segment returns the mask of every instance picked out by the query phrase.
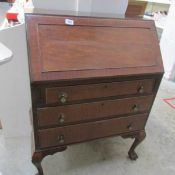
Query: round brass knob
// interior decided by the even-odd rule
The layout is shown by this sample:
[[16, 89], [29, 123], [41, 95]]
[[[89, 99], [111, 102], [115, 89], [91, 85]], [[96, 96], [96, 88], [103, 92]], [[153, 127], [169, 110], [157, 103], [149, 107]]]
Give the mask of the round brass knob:
[[144, 93], [144, 86], [142, 84], [138, 89], [139, 94], [140, 93]]
[[58, 138], [60, 144], [63, 144], [65, 142], [64, 137], [64, 135], [60, 135]]
[[69, 96], [65, 93], [61, 93], [59, 96], [60, 102], [63, 104], [67, 102], [67, 97]]
[[139, 106], [138, 105], [134, 105], [132, 108], [134, 112], [138, 112], [139, 110]]
[[128, 130], [132, 131], [131, 130], [133, 129], [132, 124], [130, 124], [127, 126]]
[[60, 115], [59, 113], [59, 121], [60, 123], [64, 123], [65, 121], [65, 116], [62, 112]]

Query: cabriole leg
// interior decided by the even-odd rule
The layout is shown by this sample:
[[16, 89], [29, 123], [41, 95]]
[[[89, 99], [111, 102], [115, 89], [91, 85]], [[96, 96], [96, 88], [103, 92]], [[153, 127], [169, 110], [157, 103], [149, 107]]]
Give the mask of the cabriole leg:
[[41, 164], [41, 162], [44, 157], [44, 155], [40, 152], [35, 152], [33, 155], [32, 159], [32, 163], [34, 164], [38, 171], [39, 172], [35, 175], [43, 175], [43, 170]]
[[146, 135], [145, 131], [142, 131], [133, 136], [135, 139], [135, 140], [130, 149], [128, 153], [130, 159], [132, 160], [136, 160], [138, 157], [137, 153], [135, 152], [135, 148], [145, 139]]
[[32, 163], [35, 165], [38, 171], [38, 174], [35, 175], [44, 175], [43, 170], [41, 164], [42, 161], [44, 157], [48, 155], [52, 155], [58, 152], [61, 152], [67, 149], [67, 146], [62, 146], [60, 147], [55, 148], [51, 149], [50, 149], [39, 151], [34, 152], [32, 159]]

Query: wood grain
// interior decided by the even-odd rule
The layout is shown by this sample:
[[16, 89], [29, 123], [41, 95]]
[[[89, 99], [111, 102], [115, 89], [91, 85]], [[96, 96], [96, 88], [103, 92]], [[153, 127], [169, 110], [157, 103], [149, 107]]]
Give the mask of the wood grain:
[[[51, 129], [41, 130], [38, 131], [40, 147], [42, 148], [68, 144], [76, 143], [80, 142], [94, 139], [109, 136], [120, 134], [143, 129], [145, 125], [147, 117], [147, 113], [143, 115], [139, 115], [122, 118], [113, 119], [94, 122], [90, 122], [85, 124], [73, 125], [62, 127], [55, 128]], [[60, 134], [64, 136], [64, 143], [60, 144], [59, 142], [59, 138]], [[129, 128], [130, 125], [133, 128]]]
[[130, 17], [133, 16], [131, 17], [139, 16], [143, 16], [145, 12], [146, 7], [148, 2], [138, 1], [133, 0], [129, 0], [128, 6], [126, 11], [125, 15]]
[[[61, 125], [73, 122], [81, 122], [81, 121], [85, 122], [88, 120], [97, 120], [105, 118], [109, 118], [112, 116], [127, 114], [131, 114], [148, 111], [152, 102], [153, 98], [151, 94], [150, 96], [140, 97], [128, 98], [112, 100], [108, 100], [95, 102], [78, 104], [61, 106], [56, 107], [40, 108], [37, 109], [37, 113], [38, 125], [40, 126], [44, 126]], [[59, 119], [60, 115], [64, 115], [64, 122], [60, 123]], [[134, 106], [138, 107], [138, 111], [134, 111]]]
[[[130, 159], [134, 160], [138, 157], [135, 151], [135, 149], [146, 136], [145, 127], [146, 123], [163, 75], [163, 67], [156, 30], [154, 22], [142, 19], [107, 17], [85, 16], [76, 16], [79, 14], [70, 12], [66, 14], [62, 12], [58, 15], [54, 12], [49, 15], [47, 10], [46, 14], [40, 13], [26, 14], [26, 23], [31, 84], [32, 99], [34, 138], [34, 151], [32, 161], [37, 168], [40, 175], [44, 174], [41, 164], [42, 159], [46, 156], [60, 151], [64, 151], [69, 145], [84, 142], [95, 139], [117, 135], [134, 138], [136, 139], [130, 149], [129, 154]], [[74, 26], [69, 26], [65, 25], [65, 19], [69, 18], [74, 21]]]
[[[124, 95], [131, 95], [148, 94], [153, 92], [153, 89], [155, 81], [154, 79], [142, 79], [144, 80], [126, 81], [121, 82], [103, 83], [87, 85], [66, 86], [60, 87], [54, 87], [46, 88], [45, 91], [43, 99], [44, 98], [45, 98], [46, 104], [55, 103], [60, 103], [60, 101], [59, 97], [61, 93], [66, 93], [67, 95], [67, 102], [71, 102], [73, 101], [91, 99], [95, 98], [108, 97]], [[139, 92], [140, 88], [143, 88], [143, 92]]]
[[[147, 73], [161, 73], [163, 68], [157, 36], [154, 23], [153, 21], [135, 20], [119, 19], [95, 18], [68, 16], [56, 16], [26, 15], [28, 46], [30, 51], [29, 56], [31, 79], [32, 82], [50, 81], [74, 79], [109, 77], [115, 77], [133, 75], [138, 75]], [[69, 26], [65, 25], [65, 19], [68, 18], [74, 20], [75, 26]]]
[[152, 35], [152, 30], [145, 28], [120, 28], [85, 26], [72, 26], [50, 25], [41, 25], [41, 23], [38, 27], [39, 33], [38, 37], [40, 45], [40, 53], [42, 61], [42, 73], [61, 71], [89, 70], [104, 69], [114, 69], [140, 67], [150, 67], [156, 65], [156, 59], [152, 59], [156, 57], [154, 50], [152, 48], [152, 39], [150, 39]]

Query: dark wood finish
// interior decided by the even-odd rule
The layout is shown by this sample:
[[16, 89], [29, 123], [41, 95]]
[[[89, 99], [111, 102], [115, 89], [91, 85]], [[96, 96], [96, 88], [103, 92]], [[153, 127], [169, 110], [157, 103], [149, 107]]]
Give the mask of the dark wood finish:
[[[104, 120], [95, 122], [91, 122], [83, 124], [72, 125], [68, 126], [55, 128], [51, 129], [40, 130], [38, 131], [40, 147], [41, 148], [56, 146], [82, 142], [85, 141], [108, 136], [117, 135], [121, 133], [124, 133], [144, 129], [145, 124], [147, 119], [147, 114], [143, 114], [145, 115], [140, 115], [125, 117], [123, 117], [115, 119]], [[62, 139], [64, 140], [60, 141], [60, 139], [61, 135], [63, 137]]]
[[[70, 105], [55, 107], [41, 108], [37, 109], [38, 113], [37, 111], [38, 124], [41, 128], [43, 126], [62, 125], [73, 122], [80, 122], [82, 121], [102, 119], [106, 117], [108, 117], [127, 114], [133, 114], [135, 113], [148, 111], [151, 106], [149, 105], [152, 103], [153, 97], [152, 95], [148, 96], [119, 99], [115, 100], [108, 100], [96, 102], [87, 103]], [[60, 120], [63, 119], [64, 121]]]
[[[36, 13], [26, 15], [26, 20], [29, 61], [31, 81], [32, 103], [33, 111], [34, 147], [32, 161], [37, 168], [40, 175], [44, 175], [41, 164], [42, 159], [46, 156], [56, 152], [63, 151], [70, 145], [100, 138], [118, 135], [126, 138], [130, 137], [136, 139], [128, 152], [130, 159], [134, 160], [138, 157], [134, 150], [146, 136], [145, 130], [145, 126], [159, 86], [163, 73], [163, 67], [155, 26], [153, 21], [145, 21], [141, 19], [133, 19], [123, 18], [86, 16], [87, 14], [80, 16], [71, 12], [60, 12], [60, 15], [46, 13], [48, 14]], [[74, 20], [74, 26], [65, 25], [65, 19], [69, 19]]]
[[[60, 80], [108, 77], [119, 76], [136, 75], [152, 73], [161, 73], [163, 68], [160, 52], [159, 45], [157, 41], [155, 26], [153, 21], [134, 20], [98, 18], [57, 16], [27, 15], [26, 17], [28, 32], [28, 37], [30, 53], [30, 63], [31, 81], [33, 82], [55, 80], [53, 81]], [[74, 26], [65, 25], [65, 19], [69, 18], [74, 21]]]
[[[57, 25], [49, 24], [40, 24], [38, 27], [39, 32], [37, 36], [40, 44], [41, 69], [42, 73], [56, 72], [77, 71], [92, 70], [113, 69], [143, 67], [152, 67], [156, 66], [156, 59], [152, 59], [156, 57], [155, 52], [152, 48], [152, 38], [151, 40], [152, 31], [147, 28], [138, 28], [138, 29], [126, 27], [119, 27], [114, 24], [112, 28], [108, 26], [103, 25], [97, 26], [90, 24], [85, 26], [80, 24], [72, 27], [64, 25], [64, 19], [59, 19]], [[132, 45], [128, 44], [132, 41]], [[47, 39], [49, 34], [49, 40]], [[60, 64], [54, 64], [58, 62]], [[68, 51], [69, 53], [65, 52]]]
[[134, 142], [131, 147], [128, 153], [128, 155], [131, 160], [135, 160], [138, 159], [138, 156], [136, 152], [135, 153], [135, 148], [146, 138], [146, 134], [145, 130], [144, 130], [137, 132], [133, 134], [134, 133], [130, 134], [128, 134], [121, 136], [124, 138], [133, 138], [135, 139]]
[[118, 82], [106, 83], [87, 85], [70, 86], [62, 87], [46, 88], [44, 97], [45, 97], [46, 104], [55, 103], [61, 103], [59, 98], [62, 93], [68, 94], [67, 95], [67, 101], [65, 102], [70, 102], [72, 101], [89, 99], [96, 98], [106, 97], [124, 95], [129, 95], [134, 94], [132, 95], [143, 94], [147, 94], [152, 93], [155, 81], [154, 79], [147, 79], [145, 80], [128, 81]]
[[145, 131], [142, 131], [138, 133], [135, 135], [135, 140], [128, 153], [130, 159], [132, 160], [136, 160], [138, 157], [135, 151], [135, 148], [145, 139], [146, 135]]
[[65, 146], [61, 146], [53, 149], [47, 149], [40, 151], [38, 151], [34, 152], [33, 156], [32, 157], [32, 162], [36, 167], [38, 171], [38, 174], [36, 175], [42, 175], [44, 174], [43, 171], [41, 164], [41, 162], [45, 156], [50, 155], [52, 155], [58, 152], [61, 152], [67, 149], [67, 147]]

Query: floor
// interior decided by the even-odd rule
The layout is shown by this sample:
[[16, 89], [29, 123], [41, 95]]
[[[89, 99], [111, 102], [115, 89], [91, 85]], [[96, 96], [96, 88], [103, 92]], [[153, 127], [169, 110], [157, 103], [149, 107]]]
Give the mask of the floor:
[[[136, 161], [130, 161], [127, 157], [127, 152], [132, 142], [131, 138], [125, 140], [117, 137], [90, 142], [69, 147], [65, 152], [55, 154], [54, 156], [49, 156], [44, 159], [42, 163], [45, 175], [117, 175], [158, 175], [175, 175], [175, 148], [174, 150], [175, 142], [175, 110], [166, 104], [162, 99], [170, 97], [175, 97], [175, 83], [170, 82], [163, 80], [147, 124], [146, 130], [147, 132], [147, 138], [137, 149], [140, 158]], [[37, 172], [30, 160], [31, 155], [30, 142], [30, 138], [6, 139], [3, 138], [3, 133], [1, 130], [0, 135], [0, 175], [33, 175]]]

